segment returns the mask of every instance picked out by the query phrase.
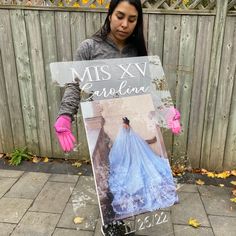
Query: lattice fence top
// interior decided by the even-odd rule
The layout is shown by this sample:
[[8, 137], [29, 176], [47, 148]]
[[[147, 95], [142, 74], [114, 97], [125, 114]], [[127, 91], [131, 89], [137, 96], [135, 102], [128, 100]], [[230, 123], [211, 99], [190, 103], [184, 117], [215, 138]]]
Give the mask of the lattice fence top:
[[[108, 8], [110, 0], [0, 0], [0, 5], [14, 5], [37, 6], [51, 6], [56, 7], [54, 6], [64, 7], [87, 8]], [[216, 0], [141, 0], [144, 8], [155, 9], [177, 10], [181, 9], [184, 10], [214, 10], [216, 6]], [[236, 10], [236, 0], [228, 0], [228, 10]]]

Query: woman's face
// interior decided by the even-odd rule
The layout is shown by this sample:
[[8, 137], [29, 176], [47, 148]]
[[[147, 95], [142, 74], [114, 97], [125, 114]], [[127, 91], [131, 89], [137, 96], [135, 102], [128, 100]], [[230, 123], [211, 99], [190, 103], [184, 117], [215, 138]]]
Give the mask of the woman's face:
[[123, 128], [128, 129], [129, 127], [129, 125], [124, 123], [123, 124]]
[[117, 6], [110, 17], [109, 16], [110, 23], [110, 27], [111, 31], [110, 31], [109, 35], [115, 42], [118, 46], [124, 46], [125, 41], [133, 32], [137, 23], [138, 16], [138, 12], [135, 7], [128, 2], [126, 1], [121, 1]]

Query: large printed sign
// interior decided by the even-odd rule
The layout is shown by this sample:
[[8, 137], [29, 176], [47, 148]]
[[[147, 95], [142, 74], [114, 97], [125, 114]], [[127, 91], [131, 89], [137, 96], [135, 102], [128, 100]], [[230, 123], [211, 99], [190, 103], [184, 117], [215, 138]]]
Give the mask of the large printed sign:
[[167, 124], [168, 116], [172, 115], [171, 113], [173, 106], [171, 97], [160, 60], [158, 56], [151, 56], [147, 57], [141, 57], [100, 60], [68, 62], [52, 63], [50, 64], [53, 80], [57, 82], [61, 87], [68, 83], [79, 83], [82, 93], [81, 102], [125, 97], [142, 95], [145, 94], [151, 94], [155, 108], [155, 112], [151, 115], [156, 119], [157, 126], [168, 128]]
[[[160, 61], [156, 55], [152, 57], [140, 57], [103, 60], [51, 63], [52, 78], [62, 87], [67, 83], [73, 83], [81, 88], [81, 106], [96, 185], [103, 225], [116, 220], [129, 219], [133, 216], [169, 207], [178, 202], [178, 198], [163, 140], [159, 127], [167, 127], [167, 120], [173, 105]], [[155, 219], [149, 224], [149, 228], [155, 225]]]

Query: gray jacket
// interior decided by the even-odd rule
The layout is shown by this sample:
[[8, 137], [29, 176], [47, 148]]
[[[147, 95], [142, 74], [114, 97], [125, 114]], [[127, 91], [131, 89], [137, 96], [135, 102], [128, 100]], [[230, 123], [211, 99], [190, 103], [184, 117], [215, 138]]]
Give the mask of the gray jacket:
[[[108, 37], [106, 40], [96, 37], [87, 39], [82, 42], [77, 50], [75, 59], [78, 61], [85, 60], [108, 59], [112, 58], [133, 57], [138, 56], [136, 48], [132, 44], [128, 44], [120, 51], [113, 42]], [[77, 114], [78, 109], [80, 100], [80, 89], [78, 84], [72, 83], [68, 83], [66, 86], [65, 92], [62, 99], [60, 109], [58, 115], [69, 115], [74, 121], [74, 115]]]

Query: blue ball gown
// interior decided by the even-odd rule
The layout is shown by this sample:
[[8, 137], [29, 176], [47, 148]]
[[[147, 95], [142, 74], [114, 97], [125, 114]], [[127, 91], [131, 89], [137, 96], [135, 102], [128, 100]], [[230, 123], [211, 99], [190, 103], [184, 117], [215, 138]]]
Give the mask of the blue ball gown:
[[161, 157], [154, 153], [147, 143], [137, 134], [130, 128], [121, 128], [109, 153], [109, 177], [108, 182], [110, 191], [113, 195], [112, 206], [116, 215], [115, 219], [121, 219], [142, 213], [168, 207], [179, 201], [176, 193], [176, 189], [170, 167], [168, 159]]

